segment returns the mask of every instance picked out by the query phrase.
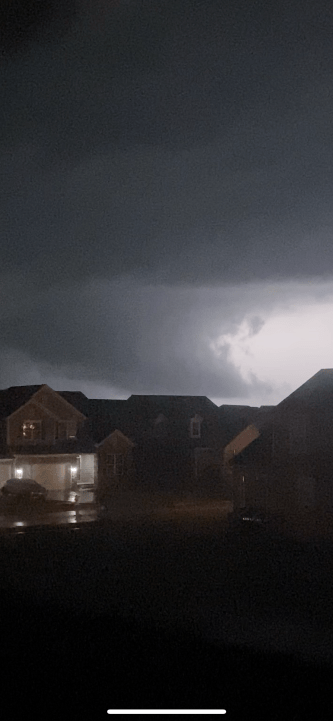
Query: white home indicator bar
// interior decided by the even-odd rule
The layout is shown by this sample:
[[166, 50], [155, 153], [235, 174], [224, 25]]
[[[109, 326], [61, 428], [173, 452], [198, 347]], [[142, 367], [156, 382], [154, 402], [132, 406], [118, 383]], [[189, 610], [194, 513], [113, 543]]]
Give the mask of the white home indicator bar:
[[226, 714], [226, 709], [214, 710], [142, 710], [116, 710], [110, 709], [106, 712], [109, 714], [155, 714], [153, 715], [162, 714], [216, 714]]

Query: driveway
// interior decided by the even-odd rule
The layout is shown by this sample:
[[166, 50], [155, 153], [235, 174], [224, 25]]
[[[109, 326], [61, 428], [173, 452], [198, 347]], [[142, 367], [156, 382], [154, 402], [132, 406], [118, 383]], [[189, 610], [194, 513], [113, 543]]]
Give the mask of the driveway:
[[0, 497], [0, 529], [13, 529], [22, 527], [50, 525], [64, 525], [82, 522], [91, 522], [96, 520], [97, 516], [97, 510], [93, 493], [85, 492], [80, 492], [78, 501], [74, 503], [66, 501], [66, 495], [62, 492], [50, 492], [47, 503], [38, 504], [38, 502], [17, 502], [14, 500]]

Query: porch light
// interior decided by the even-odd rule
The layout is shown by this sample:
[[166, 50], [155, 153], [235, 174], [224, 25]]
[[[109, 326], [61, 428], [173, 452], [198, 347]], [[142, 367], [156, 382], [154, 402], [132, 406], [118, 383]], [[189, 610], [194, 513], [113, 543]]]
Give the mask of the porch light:
[[76, 478], [75, 477], [77, 473], [77, 467], [75, 466], [71, 466], [71, 474], [72, 478]]
[[23, 476], [23, 470], [22, 468], [18, 468], [15, 470], [15, 474], [16, 478], [21, 479]]

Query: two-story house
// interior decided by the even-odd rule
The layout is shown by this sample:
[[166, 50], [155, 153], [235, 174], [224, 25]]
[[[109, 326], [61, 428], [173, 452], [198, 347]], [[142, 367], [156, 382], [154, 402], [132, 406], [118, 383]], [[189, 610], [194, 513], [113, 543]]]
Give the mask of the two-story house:
[[100, 495], [116, 493], [117, 489], [131, 485], [133, 481], [132, 449], [135, 444], [120, 431], [120, 426], [124, 427], [124, 413], [119, 413], [126, 401], [98, 400], [89, 399], [80, 392], [56, 391], [44, 385], [13, 387], [0, 391], [0, 487], [11, 477], [35, 479], [49, 491], [64, 492], [78, 486], [93, 485]]
[[310, 509], [323, 511], [328, 510], [333, 511], [333, 483], [332, 479], [333, 457], [333, 369], [320, 370], [263, 417], [257, 425], [257, 433], [255, 438], [249, 438], [249, 443], [234, 454], [233, 471], [236, 487], [241, 477], [245, 484], [246, 503], [259, 502], [272, 509], [286, 513]]
[[126, 409], [127, 400], [99, 399], [89, 399], [87, 407], [87, 419], [84, 426], [88, 436], [94, 444], [98, 469], [96, 483], [96, 496], [99, 501], [110, 499], [118, 494], [136, 489], [136, 477], [133, 459], [133, 450], [135, 446], [133, 428]]
[[0, 391], [0, 487], [12, 476], [35, 479], [50, 491], [66, 491], [75, 486], [94, 485], [100, 497], [113, 496], [118, 490], [133, 489], [144, 492], [155, 491], [169, 492], [181, 495], [218, 496], [228, 500], [234, 500], [230, 462], [259, 434], [252, 422], [263, 410], [234, 406], [218, 407], [205, 396], [131, 396], [126, 400], [89, 399], [81, 392], [56, 391], [44, 385], [13, 387]]
[[0, 418], [1, 428], [0, 451], [0, 486], [4, 485], [7, 479], [13, 477], [34, 479], [50, 491], [55, 490], [66, 491], [76, 484], [94, 483], [96, 478], [95, 448], [89, 439], [81, 437], [81, 430], [86, 419], [85, 410], [86, 399], [83, 393], [57, 392], [44, 385], [11, 387], [0, 392]]
[[145, 396], [133, 395], [126, 401], [127, 424], [124, 428], [125, 432], [135, 443], [133, 454], [138, 482], [144, 489], [154, 488], [166, 493], [210, 495], [221, 492], [221, 443], [218, 408], [214, 403], [204, 396]]

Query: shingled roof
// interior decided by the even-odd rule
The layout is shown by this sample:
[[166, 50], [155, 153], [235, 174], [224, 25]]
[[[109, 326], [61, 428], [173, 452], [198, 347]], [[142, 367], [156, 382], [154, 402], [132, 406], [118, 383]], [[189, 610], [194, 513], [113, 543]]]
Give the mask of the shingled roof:
[[333, 403], [333, 369], [329, 368], [320, 370], [283, 400], [276, 406], [277, 410], [282, 410], [286, 409], [292, 405], [301, 404], [305, 403], [311, 405], [315, 404], [315, 405], [327, 402]]
[[87, 414], [88, 418], [86, 426], [95, 443], [99, 443], [108, 436], [115, 430], [120, 430], [126, 435], [130, 434], [131, 438], [133, 434], [133, 429], [130, 429], [130, 423], [126, 409], [126, 400], [98, 399], [88, 399], [88, 403]]
[[89, 400], [82, 392], [78, 391], [55, 391], [78, 410], [86, 416], [89, 411]]
[[185, 415], [189, 417], [193, 416], [197, 413], [201, 413], [205, 414], [219, 411], [215, 403], [205, 396], [183, 396], [161, 395], [131, 395], [127, 401], [127, 407], [135, 412], [139, 412], [142, 416], [147, 415], [163, 413], [167, 418], [176, 414]]
[[23, 405], [28, 402], [31, 397], [41, 388], [43, 384], [38, 385], [14, 386], [0, 391], [0, 418], [6, 418]]

